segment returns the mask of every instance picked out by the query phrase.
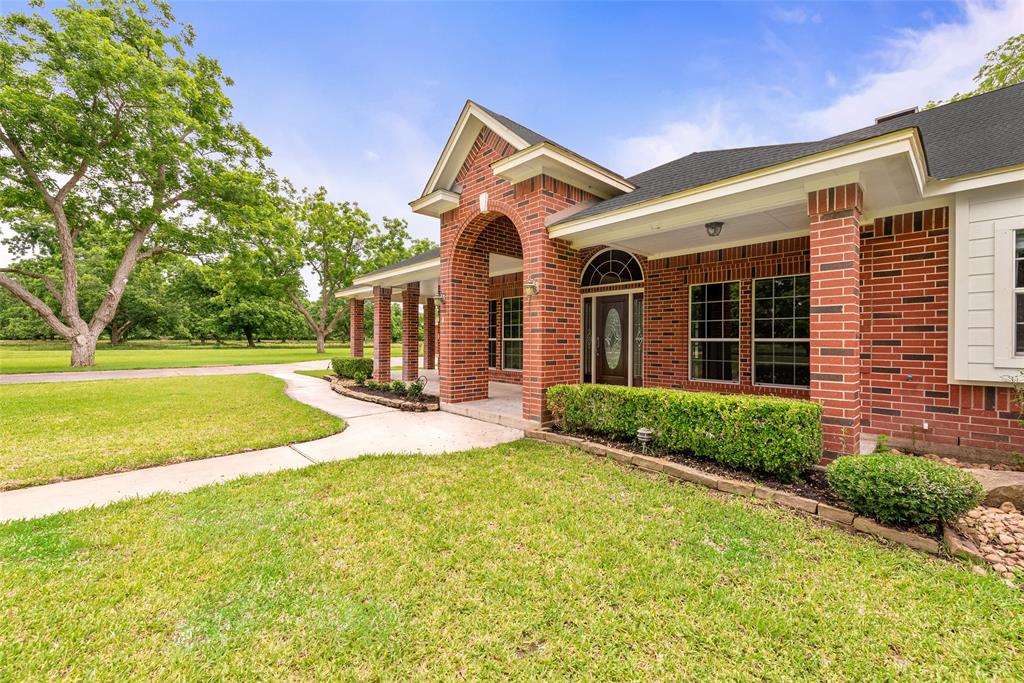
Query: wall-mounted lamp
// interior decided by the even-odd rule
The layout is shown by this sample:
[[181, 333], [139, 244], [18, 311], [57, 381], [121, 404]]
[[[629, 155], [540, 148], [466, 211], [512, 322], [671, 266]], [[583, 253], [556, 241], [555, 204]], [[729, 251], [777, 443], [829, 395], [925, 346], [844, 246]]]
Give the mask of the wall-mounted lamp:
[[720, 235], [723, 227], [724, 223], [720, 221], [713, 221], [705, 224], [705, 226], [708, 236], [712, 237], [716, 237]]
[[525, 296], [531, 297], [537, 294], [539, 290], [539, 276], [535, 275], [525, 282], [523, 286]]

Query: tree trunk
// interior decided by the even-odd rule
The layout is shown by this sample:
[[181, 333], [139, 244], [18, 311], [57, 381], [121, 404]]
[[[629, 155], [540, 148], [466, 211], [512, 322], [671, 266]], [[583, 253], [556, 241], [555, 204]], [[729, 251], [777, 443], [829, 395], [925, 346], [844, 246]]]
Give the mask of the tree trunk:
[[317, 333], [316, 342], [317, 353], [325, 353], [325, 334], [321, 332]]
[[90, 367], [95, 365], [95, 354], [97, 343], [97, 337], [87, 334], [79, 334], [71, 339], [71, 367]]
[[248, 329], [244, 331], [247, 341], [247, 346], [254, 349], [256, 345], [254, 339], [253, 331]]

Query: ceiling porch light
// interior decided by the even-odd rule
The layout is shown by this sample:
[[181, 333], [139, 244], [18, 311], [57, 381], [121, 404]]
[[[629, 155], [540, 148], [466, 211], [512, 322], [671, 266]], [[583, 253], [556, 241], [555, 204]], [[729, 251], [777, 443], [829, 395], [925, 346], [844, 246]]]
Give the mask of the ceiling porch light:
[[706, 231], [709, 237], [716, 237], [720, 235], [723, 227], [724, 223], [720, 221], [713, 221], [705, 224]]

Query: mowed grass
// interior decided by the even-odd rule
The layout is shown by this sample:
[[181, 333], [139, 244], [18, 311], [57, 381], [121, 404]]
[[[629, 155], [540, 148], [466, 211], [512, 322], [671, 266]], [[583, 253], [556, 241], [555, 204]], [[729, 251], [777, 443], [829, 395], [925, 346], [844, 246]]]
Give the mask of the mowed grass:
[[0, 385], [0, 490], [268, 447], [319, 438], [342, 430], [344, 421], [286, 397], [284, 381], [273, 377], [254, 374], [242, 375]]
[[436, 457], [396, 456], [366, 458], [246, 479], [191, 492], [0, 526], [0, 660], [9, 679], [194, 680], [495, 680], [1021, 680], [1024, 676], [1024, 598], [1020, 591], [952, 564], [826, 528], [757, 500], [733, 498], [538, 442], [524, 441], [495, 448]]
[[[140, 341], [114, 347], [102, 341], [97, 349], [95, 366], [84, 368], [70, 368], [70, 347], [63, 343], [53, 342], [0, 342], [0, 374], [14, 374], [38, 372], [81, 371], [127, 369], [141, 369], [227, 365], [272, 364], [322, 360], [326, 363], [333, 357], [347, 357], [351, 354], [348, 346], [329, 345], [325, 354], [317, 354], [313, 343], [297, 344], [264, 343], [250, 349], [242, 343], [217, 344], [191, 344], [180, 342]], [[401, 344], [391, 344], [391, 357], [401, 357]], [[372, 356], [372, 344], [367, 343], [365, 350], [367, 356]]]

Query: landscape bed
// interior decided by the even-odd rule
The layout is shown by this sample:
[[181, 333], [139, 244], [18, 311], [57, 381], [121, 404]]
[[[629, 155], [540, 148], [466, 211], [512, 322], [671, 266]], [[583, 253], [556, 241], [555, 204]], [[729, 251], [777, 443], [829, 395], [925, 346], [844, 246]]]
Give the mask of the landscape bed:
[[776, 680], [1020, 680], [1024, 675], [1024, 592], [929, 557], [816, 525], [755, 498], [738, 498], [627, 469], [573, 449], [526, 440], [494, 448], [437, 456], [369, 457], [245, 479], [193, 491], [0, 526], [0, 592], [5, 598], [0, 658], [10, 679], [173, 678], [180, 680], [314, 678], [536, 680], [540, 678]]

